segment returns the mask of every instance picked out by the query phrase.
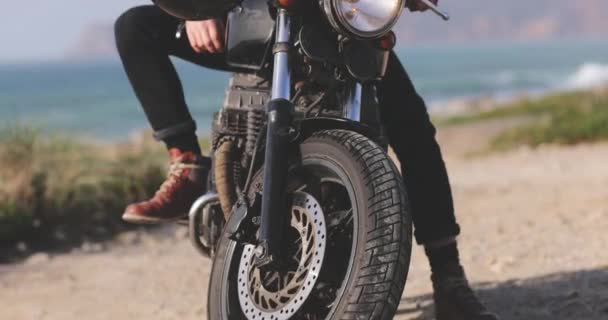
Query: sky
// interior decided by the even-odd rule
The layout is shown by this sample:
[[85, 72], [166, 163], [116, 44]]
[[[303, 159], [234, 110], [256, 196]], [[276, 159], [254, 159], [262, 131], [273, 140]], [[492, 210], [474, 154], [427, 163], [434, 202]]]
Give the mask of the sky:
[[112, 21], [128, 8], [140, 4], [151, 4], [151, 0], [33, 0], [25, 1], [21, 0], [15, 1], [1, 0], [3, 3], [0, 12], [0, 62], [13, 61], [42, 60], [55, 59], [61, 57], [69, 46], [73, 44], [84, 27], [89, 24], [97, 22], [106, 23]]
[[[19, 0], [15, 1], [1, 0], [2, 4], [0, 8], [0, 64], [19, 62], [54, 60], [64, 57], [69, 48], [77, 42], [80, 34], [89, 24], [110, 24], [123, 12], [133, 6], [144, 4], [152, 4], [152, 0]], [[443, 3], [442, 7], [451, 7], [447, 3]], [[434, 16], [432, 19], [440, 20]]]
[[[537, 0], [533, 3], [550, 3], [555, 5], [549, 8], [543, 7], [522, 12], [520, 1], [454, 0], [441, 0], [441, 8], [451, 13], [453, 17], [449, 24], [429, 13], [404, 16], [401, 22], [406, 28], [400, 28], [419, 38], [433, 40], [433, 34], [443, 38], [451, 39], [460, 33], [460, 38], [474, 40], [480, 31], [506, 31], [505, 34], [493, 32], [485, 37], [508, 37], [512, 34], [547, 31], [552, 28], [574, 31], [567, 34], [579, 36], [577, 32], [604, 31], [608, 29], [605, 14], [601, 10], [607, 6], [605, 0], [587, 0], [579, 2], [568, 0]], [[151, 0], [0, 0], [3, 4], [0, 8], [0, 64], [23, 61], [53, 60], [64, 57], [69, 48], [75, 45], [82, 31], [89, 25], [110, 24], [123, 12], [133, 6], [143, 4], [152, 4]]]

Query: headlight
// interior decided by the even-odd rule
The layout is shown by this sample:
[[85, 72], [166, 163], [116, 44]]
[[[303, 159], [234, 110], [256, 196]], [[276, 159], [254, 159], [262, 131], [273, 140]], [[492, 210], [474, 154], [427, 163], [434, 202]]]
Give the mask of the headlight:
[[390, 30], [398, 20], [403, 9], [404, 5], [404, 0], [323, 0], [324, 4], [324, 9], [332, 25], [341, 33], [358, 38], [369, 39], [380, 37]]

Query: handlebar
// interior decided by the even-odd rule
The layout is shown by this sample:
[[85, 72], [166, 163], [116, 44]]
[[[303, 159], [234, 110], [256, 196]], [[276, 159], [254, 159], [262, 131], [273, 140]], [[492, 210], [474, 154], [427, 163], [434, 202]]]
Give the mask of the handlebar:
[[429, 0], [418, 0], [423, 3], [427, 6], [429, 7], [429, 9], [439, 16], [444, 20], [447, 21], [450, 19], [450, 15], [446, 12], [442, 11], [433, 3]]

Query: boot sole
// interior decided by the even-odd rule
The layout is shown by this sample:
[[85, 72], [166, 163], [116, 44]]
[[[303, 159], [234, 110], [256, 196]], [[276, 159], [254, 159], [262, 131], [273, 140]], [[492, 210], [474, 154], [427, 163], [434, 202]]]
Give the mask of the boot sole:
[[145, 217], [138, 215], [130, 213], [125, 213], [122, 217], [123, 221], [130, 223], [142, 225], [155, 225], [176, 222], [181, 220], [188, 215], [186, 215], [168, 219], [155, 218]]

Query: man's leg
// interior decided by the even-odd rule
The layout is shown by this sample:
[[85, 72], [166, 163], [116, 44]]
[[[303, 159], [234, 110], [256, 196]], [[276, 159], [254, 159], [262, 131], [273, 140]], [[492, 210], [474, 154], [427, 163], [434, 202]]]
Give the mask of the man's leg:
[[153, 129], [155, 138], [164, 142], [169, 150], [171, 165], [171, 169], [167, 180], [153, 199], [128, 207], [123, 218], [128, 221], [143, 223], [155, 223], [178, 218], [184, 216], [195, 199], [203, 193], [206, 185], [206, 178], [210, 165], [210, 159], [202, 157], [196, 134], [196, 125], [187, 107], [181, 83], [169, 56], [176, 56], [203, 66], [223, 67], [222, 57], [212, 55], [198, 54], [190, 47], [187, 38], [176, 39], [175, 35], [179, 20], [166, 14], [154, 6], [143, 6], [128, 10], [116, 21], [115, 28], [116, 43], [125, 71]]
[[386, 76], [379, 88], [379, 97], [381, 108], [381, 117], [387, 129], [389, 141], [401, 163], [405, 183], [408, 190], [413, 211], [416, 238], [419, 243], [424, 245], [438, 242], [452, 242], [460, 231], [454, 213], [452, 194], [447, 172], [440, 149], [435, 138], [436, 130], [430, 120], [424, 100], [418, 95], [406, 72], [396, 56], [391, 54], [389, 65]]
[[[177, 146], [186, 150], [200, 153], [198, 142], [194, 139], [196, 126], [186, 105], [182, 86], [176, 71], [169, 57], [173, 55], [203, 66], [214, 67], [220, 67], [224, 65], [222, 56], [206, 54], [197, 54], [190, 46], [186, 36], [176, 40], [175, 34], [180, 21], [164, 12], [155, 6], [142, 6], [133, 8], [122, 14], [115, 23], [115, 34], [117, 47], [126, 73], [155, 133], [156, 138], [165, 142], [169, 148], [173, 147], [176, 140], [180, 140]], [[184, 139], [174, 139], [179, 136]]]
[[476, 298], [469, 286], [459, 261], [456, 238], [460, 231], [454, 213], [452, 193], [446, 169], [440, 149], [435, 138], [436, 131], [430, 120], [424, 100], [418, 95], [405, 70], [394, 53], [391, 53], [387, 74], [378, 89], [382, 119], [387, 128], [389, 142], [401, 163], [403, 175], [412, 207], [416, 240], [424, 246], [431, 265], [437, 314], [438, 320], [455, 319], [496, 319]]

